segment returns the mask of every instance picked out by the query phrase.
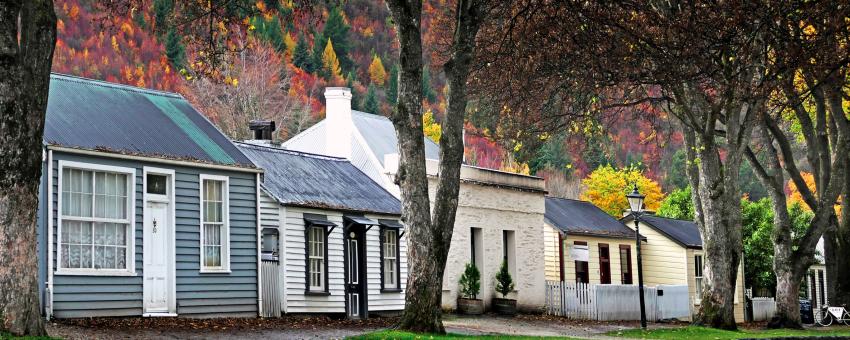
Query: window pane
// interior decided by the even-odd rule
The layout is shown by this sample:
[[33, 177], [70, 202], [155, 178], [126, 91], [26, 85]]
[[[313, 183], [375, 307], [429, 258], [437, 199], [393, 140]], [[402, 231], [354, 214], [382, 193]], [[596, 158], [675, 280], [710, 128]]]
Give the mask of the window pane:
[[205, 246], [205, 266], [210, 267], [221, 267], [221, 252], [219, 246]]
[[126, 247], [117, 247], [116, 250], [116, 267], [119, 269], [126, 269]]
[[78, 245], [70, 245], [69, 248], [70, 255], [69, 256], [70, 260], [69, 261], [69, 267], [72, 268], [80, 268], [81, 266], [81, 247]]
[[167, 176], [154, 174], [147, 174], [146, 179], [146, 192], [150, 194], [167, 195]]
[[206, 245], [221, 245], [221, 226], [213, 224], [205, 224], [205, 232], [204, 236]]

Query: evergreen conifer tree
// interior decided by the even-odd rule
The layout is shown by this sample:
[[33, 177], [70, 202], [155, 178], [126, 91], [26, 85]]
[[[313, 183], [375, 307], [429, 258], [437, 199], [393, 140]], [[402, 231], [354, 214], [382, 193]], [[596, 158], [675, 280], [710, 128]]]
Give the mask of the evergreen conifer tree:
[[434, 103], [436, 100], [436, 93], [433, 88], [431, 84], [430, 75], [430, 69], [426, 64], [423, 69], [422, 76], [422, 93], [423, 97], [427, 99], [429, 102]]
[[178, 70], [184, 67], [186, 62], [185, 49], [181, 40], [181, 38], [173, 28], [172, 28], [167, 31], [165, 46], [166, 50], [166, 55], [169, 62], [170, 62], [174, 69]]
[[349, 35], [350, 27], [346, 22], [343, 16], [344, 15], [341, 8], [337, 6], [330, 11], [322, 33], [323, 38], [333, 40], [334, 51], [339, 59], [342, 70], [349, 73], [353, 68], [353, 61], [349, 58], [350, 45], [349, 41], [350, 39]]
[[313, 71], [310, 64], [310, 57], [309, 46], [303, 34], [304, 33], [299, 33], [297, 43], [294, 51], [293, 58], [293, 64], [298, 67], [305, 71], [312, 73]]
[[363, 108], [365, 112], [375, 114], [379, 114], [379, 108], [377, 95], [375, 87], [373, 84], [370, 84], [367, 91], [366, 97], [364, 100]]
[[398, 88], [398, 84], [399, 70], [397, 64], [394, 64], [391, 69], [388, 81], [386, 92], [387, 100], [390, 104], [395, 105], [397, 102]]

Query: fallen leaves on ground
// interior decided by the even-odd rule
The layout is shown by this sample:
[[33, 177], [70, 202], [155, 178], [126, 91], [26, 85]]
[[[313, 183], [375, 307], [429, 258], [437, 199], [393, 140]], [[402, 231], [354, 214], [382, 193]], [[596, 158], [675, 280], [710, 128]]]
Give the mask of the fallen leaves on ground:
[[91, 329], [111, 329], [115, 330], [124, 329], [187, 330], [195, 331], [202, 330], [213, 331], [236, 330], [281, 329], [297, 329], [301, 330], [342, 328], [353, 329], [362, 328], [366, 329], [383, 328], [391, 326], [399, 320], [395, 317], [376, 317], [364, 320], [350, 320], [342, 318], [334, 318], [326, 316], [285, 316], [280, 318], [212, 318], [206, 319], [178, 318], [153, 318], [131, 317], [97, 318], [63, 319], [55, 320], [56, 323], [65, 325]]

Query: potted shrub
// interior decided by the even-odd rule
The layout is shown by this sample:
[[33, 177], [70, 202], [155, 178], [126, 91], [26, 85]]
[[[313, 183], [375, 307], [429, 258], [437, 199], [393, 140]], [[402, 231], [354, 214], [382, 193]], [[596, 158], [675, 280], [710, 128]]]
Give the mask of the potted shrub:
[[495, 290], [502, 295], [502, 298], [493, 298], [493, 310], [497, 313], [503, 315], [516, 315], [516, 300], [507, 298], [509, 293], [513, 292], [515, 286], [508, 268], [507, 263], [503, 261], [499, 270], [496, 275], [496, 281]]
[[469, 263], [465, 265], [465, 270], [459, 280], [460, 294], [457, 301], [458, 311], [463, 314], [472, 315], [479, 315], [484, 313], [484, 301], [476, 298], [480, 291], [480, 273], [474, 264]]

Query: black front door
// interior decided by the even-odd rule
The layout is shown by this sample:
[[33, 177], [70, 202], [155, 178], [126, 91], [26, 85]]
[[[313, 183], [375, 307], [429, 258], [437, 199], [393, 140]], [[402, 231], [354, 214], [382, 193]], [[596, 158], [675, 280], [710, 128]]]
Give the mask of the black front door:
[[367, 292], [366, 287], [365, 242], [365, 232], [362, 226], [358, 225], [352, 225], [346, 234], [345, 245], [346, 281], [345, 288], [347, 311], [348, 317], [354, 319], [362, 319], [368, 317]]

